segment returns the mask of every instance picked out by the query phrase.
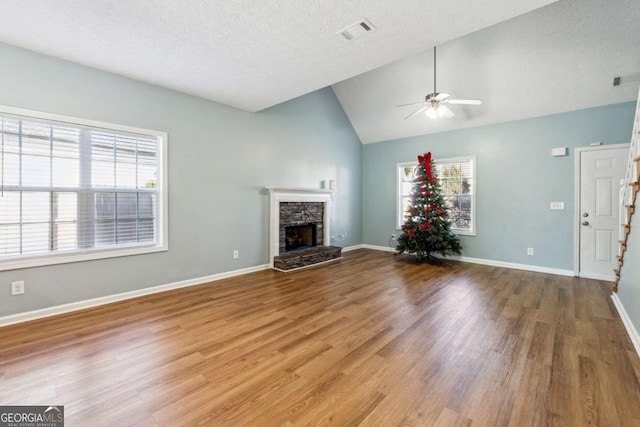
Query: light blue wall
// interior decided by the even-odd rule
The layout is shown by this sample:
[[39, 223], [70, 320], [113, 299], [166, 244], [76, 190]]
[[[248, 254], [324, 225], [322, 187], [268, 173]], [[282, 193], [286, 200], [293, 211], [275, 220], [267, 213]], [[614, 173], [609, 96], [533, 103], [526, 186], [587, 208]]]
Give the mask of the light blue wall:
[[[628, 143], [631, 135], [635, 104], [632, 102], [470, 129], [428, 135], [365, 145], [363, 153], [363, 240], [365, 244], [387, 246], [390, 234], [395, 233], [396, 163], [415, 161], [418, 154], [431, 151], [436, 159], [473, 155], [477, 155], [477, 236], [461, 236], [464, 256], [483, 259], [569, 270], [573, 270], [574, 214], [574, 148], [586, 146], [599, 140], [606, 144]], [[570, 155], [565, 157], [550, 157], [553, 147], [568, 147]], [[564, 201], [565, 211], [551, 211], [548, 204], [552, 201]], [[535, 256], [526, 256], [526, 247], [535, 248]]]
[[[10, 46], [0, 44], [1, 79], [0, 84], [0, 104], [169, 132], [169, 252], [0, 272], [0, 316], [149, 287], [268, 263], [268, 196], [260, 190], [265, 186], [300, 187], [319, 188], [321, 180], [336, 179], [338, 190], [334, 197], [333, 228], [348, 236], [341, 246], [361, 244], [361, 144], [331, 89], [323, 89], [256, 114], [242, 112], [236, 109]], [[10, 297], [9, 283], [16, 280], [26, 280], [25, 296]], [[233, 249], [240, 250], [240, 259], [232, 260]]]
[[[625, 310], [634, 326], [636, 333], [640, 333], [640, 234], [640, 212], [636, 210], [632, 219], [632, 223], [631, 232], [627, 239], [627, 249], [624, 255], [624, 264], [621, 269], [621, 274], [618, 286], [618, 296]], [[636, 209], [640, 208], [640, 196], [636, 202]]]

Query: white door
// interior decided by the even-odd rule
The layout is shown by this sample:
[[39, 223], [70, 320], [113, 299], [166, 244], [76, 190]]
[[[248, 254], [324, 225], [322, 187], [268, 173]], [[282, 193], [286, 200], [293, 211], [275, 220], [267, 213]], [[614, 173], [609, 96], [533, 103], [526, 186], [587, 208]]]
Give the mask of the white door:
[[579, 151], [580, 182], [578, 211], [579, 231], [579, 273], [580, 277], [608, 280], [614, 280], [614, 269], [618, 266], [616, 256], [618, 252], [619, 220], [619, 198], [620, 180], [624, 178], [629, 152], [629, 147], [609, 148], [603, 146], [590, 150]]

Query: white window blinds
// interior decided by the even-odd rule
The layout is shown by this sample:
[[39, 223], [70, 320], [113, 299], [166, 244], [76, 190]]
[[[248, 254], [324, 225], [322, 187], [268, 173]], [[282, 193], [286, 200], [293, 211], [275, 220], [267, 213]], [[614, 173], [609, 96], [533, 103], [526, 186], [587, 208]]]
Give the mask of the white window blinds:
[[[476, 203], [475, 155], [457, 158], [445, 159], [439, 159], [435, 161], [435, 173], [441, 188], [441, 193], [445, 201], [451, 224], [452, 230], [459, 234], [475, 235], [476, 231], [475, 209]], [[397, 164], [397, 194], [396, 207], [397, 215], [396, 226], [399, 231], [407, 219], [409, 214], [407, 209], [411, 201], [417, 162]]]
[[466, 158], [448, 159], [437, 161], [435, 165], [435, 171], [439, 181], [442, 190], [442, 194], [446, 202], [447, 208], [452, 224], [452, 230], [462, 232], [473, 233], [475, 229], [474, 211], [475, 205], [474, 201], [475, 190], [474, 157], [464, 157]]
[[37, 257], [46, 257], [148, 246], [162, 245], [162, 225], [159, 220], [162, 216], [161, 189], [159, 178], [162, 174], [161, 161], [162, 137], [150, 135], [8, 114], [0, 114], [0, 266], [12, 260]]

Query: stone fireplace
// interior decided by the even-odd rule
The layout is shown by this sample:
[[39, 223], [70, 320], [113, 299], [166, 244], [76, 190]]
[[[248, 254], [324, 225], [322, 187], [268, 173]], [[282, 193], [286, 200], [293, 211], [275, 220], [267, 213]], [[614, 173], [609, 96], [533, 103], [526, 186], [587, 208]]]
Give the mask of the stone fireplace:
[[278, 188], [268, 188], [270, 195], [270, 263], [272, 268], [283, 271], [288, 271], [341, 258], [341, 248], [326, 245], [330, 242], [330, 225], [329, 216], [331, 209], [331, 190], [313, 189]]
[[324, 244], [324, 202], [280, 202], [279, 204], [279, 254], [296, 249], [296, 246], [301, 247], [305, 246], [310, 247]]

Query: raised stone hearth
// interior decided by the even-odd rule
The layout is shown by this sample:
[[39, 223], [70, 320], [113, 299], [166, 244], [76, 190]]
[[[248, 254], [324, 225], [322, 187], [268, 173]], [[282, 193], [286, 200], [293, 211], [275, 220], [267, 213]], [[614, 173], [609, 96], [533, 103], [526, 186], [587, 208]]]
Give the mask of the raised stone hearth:
[[274, 257], [274, 269], [285, 271], [306, 267], [313, 265], [330, 261], [341, 258], [341, 252], [342, 248], [333, 246], [316, 246], [316, 247], [305, 249], [286, 252]]

